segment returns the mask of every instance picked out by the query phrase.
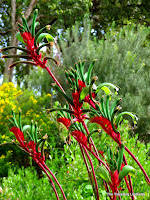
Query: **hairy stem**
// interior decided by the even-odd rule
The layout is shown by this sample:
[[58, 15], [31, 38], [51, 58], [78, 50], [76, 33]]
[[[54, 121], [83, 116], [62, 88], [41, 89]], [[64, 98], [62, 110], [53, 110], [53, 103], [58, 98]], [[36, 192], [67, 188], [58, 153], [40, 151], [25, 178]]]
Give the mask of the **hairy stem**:
[[45, 68], [49, 74], [55, 82], [64, 93], [66, 92], [64, 90], [56, 78], [48, 67], [46, 66]]
[[[128, 176], [130, 188], [130, 193], [133, 194], [133, 188], [132, 184], [131, 177], [129, 174]], [[125, 156], [126, 155], [123, 155], [124, 162], [127, 166], [127, 162]], [[131, 199], [134, 200], [134, 196], [131, 196]]]
[[[92, 144], [95, 152], [98, 157], [99, 157], [99, 155], [96, 147], [93, 140], [92, 139], [91, 137], [90, 139]], [[88, 135], [90, 134], [88, 129], [84, 121], [82, 121], [82, 123]], [[101, 166], [100, 160], [99, 163]]]
[[108, 166], [96, 155], [93, 151], [90, 151], [99, 162], [105, 166], [108, 171], [109, 173], [110, 171], [110, 170]]
[[39, 166], [47, 176], [51, 184], [56, 196], [57, 200], [59, 200], [59, 197], [57, 191], [53, 182], [51, 178], [42, 164], [35, 158], [32, 159], [39, 165]]
[[96, 177], [95, 172], [92, 161], [85, 147], [83, 145], [83, 148], [87, 156], [91, 166], [94, 180], [95, 184], [95, 187], [97, 195], [97, 200], [99, 200], [99, 194], [97, 181]]
[[127, 147], [125, 145], [125, 150], [128, 152], [138, 165], [141, 169], [147, 180], [148, 184], [150, 184], [150, 180], [148, 176], [143, 167], [137, 159]]
[[62, 193], [64, 199], [67, 200], [64, 192], [59, 182], [55, 176], [52, 172], [47, 166], [44, 162], [43, 164], [44, 166], [49, 172], [52, 176], [59, 187]]
[[79, 144], [80, 146], [81, 152], [86, 166], [88, 173], [89, 179], [91, 183], [93, 190], [93, 191], [95, 195], [96, 198], [96, 193], [95, 188], [92, 177], [91, 176], [91, 172], [88, 165], [85, 155], [83, 151], [83, 148], [81, 144]]

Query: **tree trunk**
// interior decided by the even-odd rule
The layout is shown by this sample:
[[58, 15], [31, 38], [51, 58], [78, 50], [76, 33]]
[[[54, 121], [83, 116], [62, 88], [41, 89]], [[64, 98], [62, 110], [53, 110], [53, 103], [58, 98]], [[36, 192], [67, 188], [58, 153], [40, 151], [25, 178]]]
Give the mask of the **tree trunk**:
[[[15, 36], [17, 31], [17, 27], [16, 23], [19, 19], [16, 20], [16, 0], [11, 0], [12, 12], [12, 19], [11, 23], [12, 23], [11, 39], [10, 46], [16, 46], [18, 45], [18, 41]], [[13, 68], [11, 69], [9, 69], [9, 67], [14, 61], [14, 59], [13, 58], [9, 58], [9, 60], [8, 58], [5, 64], [5, 68], [4, 73], [3, 83], [6, 82], [12, 82], [13, 74]], [[25, 14], [26, 19], [28, 19], [31, 14], [32, 11], [37, 1], [38, 0], [32, 0]], [[16, 54], [16, 49], [11, 49], [10, 51], [9, 49], [9, 54]]]
[[[16, 46], [17, 44], [17, 40], [15, 36], [17, 28], [16, 30], [16, 0], [11, 0], [12, 12], [12, 22], [11, 20], [12, 26], [12, 30], [11, 39], [10, 46]], [[9, 69], [9, 66], [13, 63], [14, 59], [12, 58], [9, 59], [8, 58], [5, 64], [4, 76], [3, 81], [4, 82], [11, 82], [12, 80], [13, 73], [13, 69]], [[16, 50], [15, 49], [11, 49], [10, 51], [9, 49], [9, 54], [15, 54], [16, 52]]]

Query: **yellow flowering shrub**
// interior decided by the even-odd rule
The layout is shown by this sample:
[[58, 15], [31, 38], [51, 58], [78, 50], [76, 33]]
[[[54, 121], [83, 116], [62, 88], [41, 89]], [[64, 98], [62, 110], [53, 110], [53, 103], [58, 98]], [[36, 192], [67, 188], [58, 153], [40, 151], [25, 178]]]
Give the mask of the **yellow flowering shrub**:
[[7, 117], [10, 117], [10, 113], [12, 113], [9, 111], [13, 110], [17, 112], [18, 112], [19, 108], [17, 105], [17, 103], [16, 98], [22, 94], [22, 91], [17, 89], [12, 82], [8, 82], [10, 83], [5, 83], [1, 86], [0, 87], [0, 122], [2, 125], [3, 121], [3, 115], [5, 118], [7, 114]]
[[7, 143], [5, 142], [10, 141], [10, 138], [8, 137], [9, 136], [4, 134], [8, 134], [8, 129], [7, 125], [8, 121], [8, 118], [10, 118], [12, 114], [12, 110], [15, 110], [13, 111], [18, 112], [20, 108], [18, 102], [17, 98], [22, 94], [22, 92], [21, 90], [16, 88], [12, 82], [8, 82], [10, 83], [4, 83], [4, 84], [0, 86], [0, 143]]

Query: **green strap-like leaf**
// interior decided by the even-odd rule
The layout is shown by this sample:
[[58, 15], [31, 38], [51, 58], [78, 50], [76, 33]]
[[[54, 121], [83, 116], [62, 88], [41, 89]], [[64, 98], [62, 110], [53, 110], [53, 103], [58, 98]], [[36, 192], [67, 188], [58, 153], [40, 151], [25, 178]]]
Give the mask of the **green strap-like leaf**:
[[97, 87], [96, 93], [97, 93], [101, 90], [99, 89], [103, 89], [107, 95], [108, 94], [112, 92], [107, 88], [107, 86], [111, 87], [117, 91], [119, 90], [119, 88], [113, 84], [106, 82], [104, 83], [102, 83], [98, 86]]
[[124, 115], [128, 115], [131, 116], [131, 117], [134, 121], [135, 124], [137, 124], [136, 119], [137, 121], [137, 119], [136, 115], [135, 115], [130, 112], [123, 112], [121, 113], [120, 113], [117, 117], [115, 121], [116, 126], [118, 127], [118, 125], [122, 116]]
[[22, 15], [22, 19], [23, 27], [27, 30], [25, 31], [30, 32], [29, 28], [27, 24], [27, 22], [25, 18], [23, 12]]
[[38, 36], [37, 41], [38, 45], [41, 41], [42, 43], [42, 41], [45, 37], [49, 43], [55, 40], [53, 36], [47, 33], [42, 33]]
[[38, 10], [37, 8], [34, 12], [34, 13], [31, 26], [31, 34], [34, 38], [35, 36], [35, 24], [36, 26], [35, 22], [36, 24], [36, 19], [38, 14]]
[[103, 114], [105, 118], [107, 118], [106, 107], [105, 109], [104, 101], [104, 97], [101, 97], [101, 105]]
[[79, 102], [80, 101], [81, 101], [85, 99], [85, 98], [89, 93], [89, 86], [87, 86], [83, 88], [80, 94]]
[[3, 51], [4, 51], [15, 48], [16, 49], [20, 50], [28, 54], [30, 53], [30, 51], [24, 48], [17, 46], [7, 46], [9, 47], [5, 47], [0, 50]]
[[107, 117], [110, 121], [111, 120], [109, 108], [109, 103], [110, 95], [107, 95], [106, 98], [106, 111]]
[[120, 98], [116, 100], [112, 105], [110, 109], [110, 116], [111, 118], [113, 113], [115, 109], [115, 108], [118, 104], [120, 102], [121, 98]]
[[134, 174], [136, 170], [135, 171], [135, 167], [134, 169], [133, 167], [129, 165], [125, 165], [121, 171], [119, 173], [119, 179], [121, 180], [130, 173], [130, 174]]
[[108, 183], [112, 182], [111, 181], [110, 175], [106, 168], [103, 166], [99, 166], [97, 170], [97, 175], [101, 177], [103, 179]]
[[34, 62], [30, 61], [20, 61], [16, 62], [10, 65], [9, 68], [11, 68], [19, 64], [23, 64], [36, 65], [34, 66], [38, 65]]
[[91, 81], [90, 82], [91, 74], [92, 70], [94, 65], [97, 60], [96, 58], [90, 65], [87, 73], [87, 78], [86, 78], [88, 86], [89, 85]]
[[23, 39], [19, 31], [16, 35], [16, 38], [21, 42], [26, 45], [26, 44]]
[[119, 153], [118, 164], [118, 172], [120, 172], [122, 161], [123, 163], [123, 157], [124, 149], [124, 145], [122, 143], [121, 148]]

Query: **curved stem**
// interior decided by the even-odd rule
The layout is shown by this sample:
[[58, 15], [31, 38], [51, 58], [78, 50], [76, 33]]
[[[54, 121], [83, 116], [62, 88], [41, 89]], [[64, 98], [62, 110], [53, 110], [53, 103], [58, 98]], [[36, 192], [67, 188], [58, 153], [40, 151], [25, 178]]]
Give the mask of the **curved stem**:
[[89, 160], [92, 170], [94, 180], [95, 184], [95, 187], [97, 195], [97, 200], [99, 200], [99, 194], [97, 181], [96, 177], [95, 172], [92, 161], [85, 147], [83, 145], [83, 148]]
[[138, 165], [141, 169], [147, 180], [148, 184], [150, 184], [150, 180], [148, 176], [143, 167], [137, 159], [127, 147], [125, 145], [125, 150], [128, 152]]
[[[92, 143], [93, 147], [97, 156], [99, 157], [99, 155], [96, 147], [93, 140], [92, 140], [92, 138], [90, 139]], [[82, 121], [82, 123], [88, 135], [90, 134], [89, 131], [84, 121]], [[100, 162], [100, 161], [99, 161]], [[100, 164], [101, 164], [101, 163]]]
[[88, 165], [85, 155], [83, 151], [83, 148], [81, 144], [79, 144], [80, 146], [81, 152], [86, 166], [88, 173], [89, 179], [93, 189], [93, 191], [95, 194], [96, 196], [95, 188], [93, 184], [93, 180], [91, 174], [91, 172]]
[[[133, 194], [133, 188], [132, 184], [131, 177], [129, 174], [128, 176], [130, 188], [129, 192], [132, 194]], [[124, 162], [127, 166], [127, 162], [125, 156], [126, 155], [123, 155]], [[131, 199], [134, 200], [134, 196], [131, 196]], [[128, 188], [128, 185], [127, 186]]]
[[128, 189], [130, 195], [131, 192], [128, 181], [126, 175], [124, 178]]
[[[98, 157], [100, 159], [99, 156], [98, 152], [93, 140], [91, 139], [93, 138], [90, 139], [91, 141], [96, 154]], [[90, 134], [88, 129], [84, 121], [82, 123], [88, 135]], [[108, 184], [105, 182], [104, 185], [107, 192], [109, 192]], [[99, 160], [98, 159], [100, 166], [101, 164], [100, 160]], [[110, 198], [111, 200], [111, 197]]]
[[[109, 173], [110, 171], [110, 170], [108, 166], [96, 155], [93, 151], [90, 151], [99, 162], [105, 166], [108, 171]], [[88, 149], [88, 151], [89, 151], [89, 150]]]
[[43, 163], [44, 167], [48, 170], [56, 182], [60, 189], [62, 193], [64, 199], [67, 200], [64, 192], [59, 182], [55, 176], [52, 172], [47, 166], [45, 163]]
[[59, 200], [59, 197], [57, 191], [53, 182], [51, 178], [42, 164], [35, 158], [32, 159], [39, 165], [39, 166], [47, 176], [51, 184], [56, 196], [57, 200]]
[[66, 92], [64, 90], [56, 78], [48, 67], [46, 66], [45, 68], [49, 74], [55, 82], [64, 93]]

